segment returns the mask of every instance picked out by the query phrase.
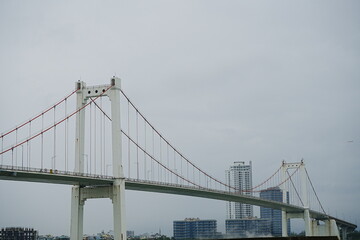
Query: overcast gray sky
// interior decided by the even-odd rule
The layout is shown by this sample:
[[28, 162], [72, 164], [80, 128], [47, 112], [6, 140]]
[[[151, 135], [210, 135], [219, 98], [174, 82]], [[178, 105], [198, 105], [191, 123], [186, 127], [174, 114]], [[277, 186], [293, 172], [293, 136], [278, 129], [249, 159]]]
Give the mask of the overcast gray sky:
[[[303, 158], [325, 208], [333, 215], [360, 224], [360, 158], [360, 1], [354, 1], [159, 1], [134, 1], [0, 1], [0, 8], [0, 131], [4, 131], [29, 118], [73, 90], [74, 84], [79, 78], [89, 84], [106, 84], [114, 74], [122, 78], [123, 89], [153, 124], [189, 158], [208, 172], [223, 180], [225, 171], [233, 161], [253, 161], [253, 183], [259, 182], [279, 167], [283, 159], [290, 162]], [[70, 234], [70, 199], [71, 187], [67, 186], [0, 181], [0, 227], [13, 226], [35, 227], [42, 234]], [[159, 231], [172, 236], [172, 221], [190, 217], [218, 220], [219, 230], [224, 232], [225, 202], [159, 194], [126, 191], [128, 228], [138, 233]], [[85, 209], [85, 234], [112, 229], [112, 206], [110, 200], [88, 200]]]

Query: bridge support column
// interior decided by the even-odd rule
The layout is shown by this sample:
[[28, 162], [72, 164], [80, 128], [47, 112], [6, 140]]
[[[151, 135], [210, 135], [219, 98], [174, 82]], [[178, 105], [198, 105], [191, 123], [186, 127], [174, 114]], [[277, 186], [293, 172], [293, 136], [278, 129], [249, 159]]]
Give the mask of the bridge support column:
[[329, 220], [324, 220], [324, 225], [321, 225], [319, 220], [314, 219], [313, 221], [312, 219], [312, 230], [313, 236], [331, 236], [330, 233]]
[[304, 210], [304, 214], [305, 230], [305, 235], [308, 236], [313, 236], [312, 226], [312, 222], [310, 216], [309, 210], [308, 208]]
[[[340, 235], [338, 227], [336, 221], [334, 219], [330, 219], [329, 221], [330, 235], [331, 236], [337, 236], [340, 240]], [[346, 239], [346, 234], [344, 237], [343, 239]]]
[[83, 238], [83, 213], [84, 201], [81, 200], [81, 191], [80, 186], [73, 186], [72, 189], [71, 211], [71, 219], [70, 236], [71, 240], [82, 240]]
[[[85, 109], [81, 109], [76, 115], [76, 131], [75, 152], [75, 172], [83, 173], [84, 171], [84, 158], [85, 136]], [[87, 101], [87, 100], [84, 96], [84, 89], [86, 88], [86, 84], [84, 82], [80, 81], [76, 82], [77, 96], [77, 110], [78, 110], [84, 107]]]
[[[338, 228], [336, 223], [335, 220], [330, 219], [326, 220], [322, 220], [324, 223], [325, 224], [320, 224], [319, 222], [320, 220], [315, 220], [312, 220], [312, 236], [337, 236], [340, 240], [340, 236]], [[346, 230], [342, 232], [342, 236], [341, 238], [342, 240], [346, 240]]]
[[287, 237], [288, 235], [288, 231], [287, 233], [288, 228], [287, 213], [286, 211], [282, 211], [282, 237]]
[[114, 228], [114, 240], [126, 240], [126, 232], [125, 211], [125, 179], [118, 179], [114, 182], [113, 189], [113, 194], [112, 198], [113, 206]]

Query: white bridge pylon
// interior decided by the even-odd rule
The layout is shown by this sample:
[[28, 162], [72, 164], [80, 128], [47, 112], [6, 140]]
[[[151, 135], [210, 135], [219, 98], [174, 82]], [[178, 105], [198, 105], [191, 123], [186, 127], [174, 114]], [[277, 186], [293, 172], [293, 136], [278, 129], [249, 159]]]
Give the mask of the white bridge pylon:
[[77, 185], [72, 187], [71, 218], [71, 225], [70, 236], [71, 240], [83, 240], [83, 223], [84, 205], [86, 200], [92, 198], [111, 198], [113, 205], [114, 240], [122, 240], [126, 239], [125, 204], [125, 181], [122, 162], [122, 152], [120, 110], [120, 97], [121, 79], [116, 77], [112, 77], [109, 85], [87, 87], [85, 82], [79, 81], [75, 83], [77, 98], [77, 110], [79, 110], [76, 116], [76, 130], [75, 153], [75, 172], [84, 173], [84, 166], [85, 126], [85, 107], [89, 99], [93, 97], [97, 98], [107, 96], [111, 100], [112, 136], [112, 157], [113, 175], [115, 179], [113, 186], [95, 186], [89, 187]]
[[[288, 169], [298, 169], [300, 172], [301, 183], [301, 187], [300, 191], [302, 202], [304, 209], [303, 213], [289, 213], [284, 210], [282, 212], [282, 236], [287, 238], [288, 234], [288, 219], [295, 218], [303, 218], [305, 225], [305, 236], [337, 236], [340, 240], [340, 233], [335, 220], [331, 219], [325, 219], [322, 221], [326, 224], [320, 225], [318, 219], [312, 219], [310, 212], [310, 208], [308, 192], [307, 185], [307, 175], [305, 167], [305, 164], [302, 159], [301, 162], [295, 163], [286, 163], [284, 160], [281, 167], [282, 178], [283, 182], [286, 181]], [[288, 203], [287, 189], [284, 184], [281, 185], [283, 196], [283, 202]], [[347, 235], [343, 236], [343, 239], [345, 239]]]

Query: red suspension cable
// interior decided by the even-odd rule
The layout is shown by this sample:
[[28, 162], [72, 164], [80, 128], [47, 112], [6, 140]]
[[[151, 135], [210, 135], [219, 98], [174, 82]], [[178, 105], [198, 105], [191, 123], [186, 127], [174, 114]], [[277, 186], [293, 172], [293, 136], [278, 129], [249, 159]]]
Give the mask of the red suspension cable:
[[78, 91], [78, 89], [76, 89], [63, 99], [58, 102], [54, 105], [50, 107], [41, 113], [32, 118], [26, 122], [5, 133], [0, 136], [0, 138], [2, 138], [11, 133], [21, 128], [30, 123], [44, 114], [48, 112], [52, 109], [59, 105], [63, 102], [68, 98]]
[[[54, 124], [38, 133], [11, 147], [1, 152], [0, 151], [0, 155], [1, 155], [22, 145], [41, 135], [55, 127], [60, 124], [66, 120], [70, 118], [85, 108], [90, 104], [90, 102], [85, 105], [72, 113], [66, 117], [59, 121], [54, 123]], [[112, 85], [110, 85], [107, 89], [98, 96], [95, 99], [95, 100], [100, 97], [112, 87]], [[64, 98], [63, 102], [65, 100]], [[78, 90], [74, 91], [75, 92]], [[41, 114], [40, 115], [41, 117]]]
[[[190, 161], [185, 157], [163, 137], [135, 106], [130, 100], [124, 92], [120, 90], [121, 92], [128, 102], [128, 109], [130, 104], [135, 110], [137, 118], [139, 114], [143, 119], [153, 130], [160, 138], [160, 146], [162, 140], [169, 146], [173, 149], [174, 153], [176, 153], [183, 159], [187, 162], [187, 167], [189, 164], [194, 168], [193, 171], [196, 169], [205, 176], [219, 184], [224, 186], [227, 188], [232, 189], [236, 191], [240, 191], [237, 189], [222, 182], [206, 173]], [[157, 160], [152, 156], [138, 144], [138, 140], [134, 141], [131, 139], [129, 135], [122, 131], [129, 141], [133, 142], [137, 147], [152, 159], [161, 165], [165, 169], [169, 170], [172, 173], [189, 183], [196, 185], [196, 184], [189, 180], [187, 180], [171, 170], [163, 164], [161, 158], [162, 154], [160, 151], [160, 161]], [[258, 188], [268, 182], [280, 171], [281, 167], [267, 179], [253, 188], [246, 190], [240, 190], [242, 192], [260, 192], [264, 190], [253, 191]], [[112, 119], [99, 107], [97, 103], [94, 104], [97, 106], [110, 121]], [[274, 188], [279, 186], [286, 182], [292, 175], [287, 179], [276, 186], [272, 187]], [[188, 166], [187, 168], [187, 175], [188, 173]]]

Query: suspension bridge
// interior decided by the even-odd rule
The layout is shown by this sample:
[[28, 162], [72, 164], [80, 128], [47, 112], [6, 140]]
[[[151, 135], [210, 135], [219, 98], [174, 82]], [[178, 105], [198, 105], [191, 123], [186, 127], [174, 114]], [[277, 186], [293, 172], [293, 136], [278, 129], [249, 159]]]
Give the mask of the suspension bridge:
[[[62, 99], [28, 120], [1, 134], [0, 164], [0, 180], [5, 180], [50, 183], [72, 185], [71, 224], [71, 240], [81, 240], [83, 236], [83, 208], [87, 199], [96, 198], [110, 198], [113, 204], [114, 240], [126, 239], [125, 203], [125, 189], [130, 190], [166, 193], [245, 203], [269, 208], [282, 210], [282, 236], [288, 236], [287, 219], [296, 218], [304, 219], [306, 236], [337, 236], [346, 239], [346, 234], [356, 229], [356, 225], [341, 219], [333, 217], [326, 213], [312, 183], [303, 161], [295, 163], [282, 162], [280, 167], [268, 178], [251, 189], [240, 189], [212, 176], [191, 161], [160, 133], [137, 108], [121, 88], [121, 80], [114, 76], [107, 85], [87, 86], [85, 82], [79, 81], [75, 83], [75, 89]], [[283, 203], [260, 198], [258, 193], [279, 187], [283, 194]]]

